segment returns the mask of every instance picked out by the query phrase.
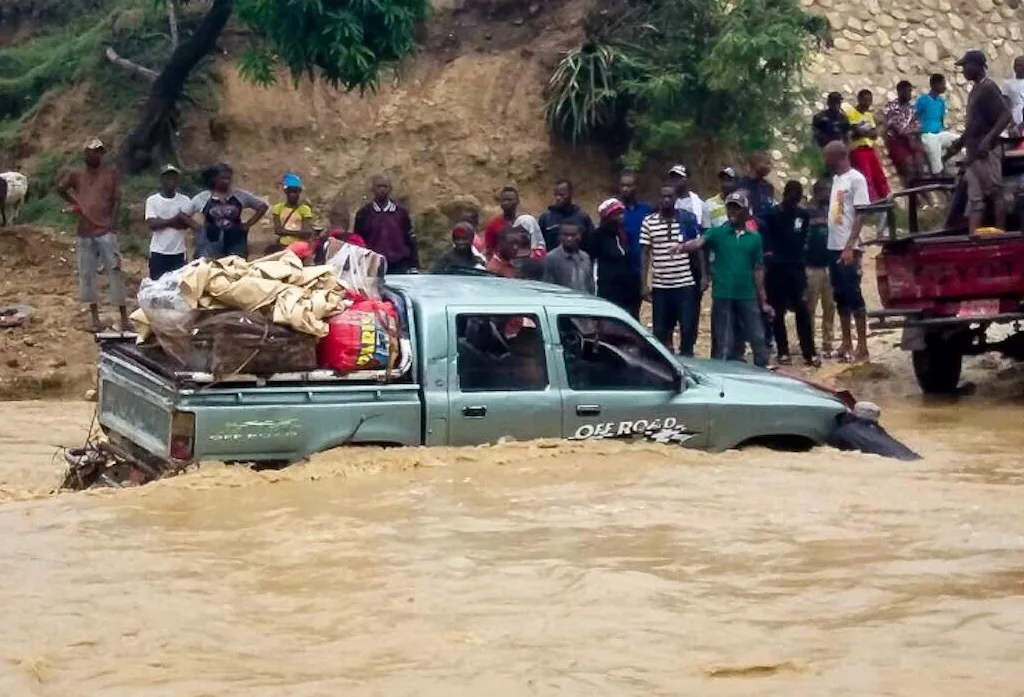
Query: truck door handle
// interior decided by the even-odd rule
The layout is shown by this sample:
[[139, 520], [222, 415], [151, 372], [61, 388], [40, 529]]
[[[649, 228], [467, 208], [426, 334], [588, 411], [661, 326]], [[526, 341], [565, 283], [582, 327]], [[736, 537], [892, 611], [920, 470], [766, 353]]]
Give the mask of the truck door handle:
[[600, 405], [578, 405], [576, 408], [576, 412], [578, 416], [600, 416], [602, 409]]
[[463, 415], [468, 418], [482, 418], [486, 416], [487, 412], [487, 406], [465, 406], [462, 410]]

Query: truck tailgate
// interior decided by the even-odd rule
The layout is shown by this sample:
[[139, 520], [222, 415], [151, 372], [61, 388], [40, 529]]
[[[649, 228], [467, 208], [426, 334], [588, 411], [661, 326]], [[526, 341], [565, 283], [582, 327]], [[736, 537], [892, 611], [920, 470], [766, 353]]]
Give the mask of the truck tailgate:
[[343, 444], [421, 445], [423, 441], [422, 403], [418, 384], [350, 384], [300, 383], [239, 386], [230, 384], [187, 386], [117, 349], [101, 352], [99, 366], [99, 422], [115, 442], [127, 441], [163, 461], [187, 462], [206, 459], [229, 461], [294, 461]]
[[171, 422], [175, 409], [177, 394], [175, 387], [170, 381], [125, 359], [101, 351], [99, 366], [99, 423], [106, 429], [134, 443], [162, 460], [169, 458]]

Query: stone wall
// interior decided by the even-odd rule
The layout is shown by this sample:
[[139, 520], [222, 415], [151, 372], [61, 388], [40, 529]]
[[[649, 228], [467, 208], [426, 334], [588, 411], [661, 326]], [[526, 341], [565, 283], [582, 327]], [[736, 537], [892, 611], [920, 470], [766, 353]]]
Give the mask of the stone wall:
[[948, 98], [951, 124], [961, 124], [968, 87], [953, 64], [967, 49], [981, 49], [989, 59], [990, 73], [999, 82], [1012, 75], [1012, 58], [1024, 54], [1024, 45], [1021, 41], [1024, 28], [1024, 11], [1020, 0], [800, 0], [805, 8], [828, 18], [833, 30], [834, 49], [817, 55], [811, 67], [810, 79], [825, 92], [837, 89], [851, 102], [857, 90], [868, 88], [875, 92], [877, 107], [895, 96], [895, 84], [902, 79], [910, 79], [918, 92], [928, 91], [928, 77], [936, 72], [945, 74], [950, 88]]

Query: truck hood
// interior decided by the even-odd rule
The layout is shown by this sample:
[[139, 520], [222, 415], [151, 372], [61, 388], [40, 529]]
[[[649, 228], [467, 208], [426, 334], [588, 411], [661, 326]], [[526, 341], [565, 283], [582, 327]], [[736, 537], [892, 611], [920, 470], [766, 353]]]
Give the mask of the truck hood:
[[684, 368], [699, 380], [713, 387], [721, 388], [728, 396], [734, 397], [741, 393], [753, 393], [758, 401], [779, 404], [783, 403], [821, 406], [826, 405], [834, 405], [840, 410], [847, 409], [842, 401], [835, 395], [798, 379], [744, 363], [735, 361], [725, 361], [702, 359], [686, 359], [680, 361]]

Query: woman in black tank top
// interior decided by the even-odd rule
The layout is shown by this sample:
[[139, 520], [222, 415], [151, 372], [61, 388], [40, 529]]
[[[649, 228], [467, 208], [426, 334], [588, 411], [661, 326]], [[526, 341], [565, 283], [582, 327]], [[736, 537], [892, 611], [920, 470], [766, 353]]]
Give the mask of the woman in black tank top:
[[[269, 206], [263, 201], [247, 191], [233, 188], [233, 171], [228, 164], [219, 163], [203, 172], [203, 179], [207, 189], [194, 200], [204, 217], [204, 223], [196, 237], [196, 257], [203, 256], [209, 259], [216, 259], [233, 255], [247, 258], [249, 249], [248, 242], [248, 230], [269, 211]], [[255, 212], [247, 221], [242, 221], [242, 214], [247, 207]]]

